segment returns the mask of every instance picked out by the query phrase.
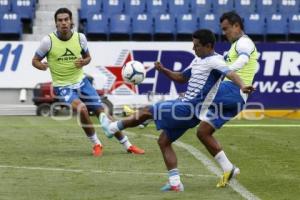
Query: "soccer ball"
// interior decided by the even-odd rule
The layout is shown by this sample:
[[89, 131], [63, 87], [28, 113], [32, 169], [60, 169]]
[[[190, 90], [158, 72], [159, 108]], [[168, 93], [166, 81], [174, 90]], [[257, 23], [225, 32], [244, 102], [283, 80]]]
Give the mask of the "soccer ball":
[[122, 74], [123, 80], [124, 80], [129, 83], [135, 84], [139, 84], [144, 80], [145, 76], [145, 69], [143, 64], [138, 61], [133, 61], [135, 60], [131, 61], [130, 61], [125, 64], [122, 69]]

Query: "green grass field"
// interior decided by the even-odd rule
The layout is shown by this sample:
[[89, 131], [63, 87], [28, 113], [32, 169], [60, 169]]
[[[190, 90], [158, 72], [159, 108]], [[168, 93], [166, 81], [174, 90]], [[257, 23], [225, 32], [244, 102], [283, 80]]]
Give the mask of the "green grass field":
[[[181, 144], [192, 147], [201, 152], [215, 164], [195, 135], [195, 130], [190, 130], [180, 140], [179, 145], [174, 145], [179, 159], [179, 167], [186, 190], [182, 193], [167, 192], [163, 193], [158, 190], [167, 180], [166, 170], [155, 138], [158, 134], [153, 125], [144, 129], [129, 129], [128, 135], [132, 142], [145, 149], [146, 154], [141, 156], [127, 154], [115, 139], [106, 139], [100, 128], [96, 128], [104, 146], [104, 153], [102, 157], [96, 158], [91, 155], [91, 145], [77, 124], [75, 119], [66, 121], [57, 121], [50, 118], [34, 117], [14, 117], [0, 116], [0, 199], [53, 200], [59, 199], [82, 200], [92, 199], [117, 200], [175, 200], [183, 199], [190, 200], [197, 199], [230, 200], [245, 199], [241, 194], [233, 190], [234, 186], [221, 189], [215, 187], [218, 177], [210, 171], [208, 166], [194, 157], [191, 151], [185, 148]], [[271, 119], [258, 121], [233, 121], [228, 125], [239, 125], [238, 127], [226, 126], [215, 135], [222, 144], [229, 157], [241, 170], [241, 174], [237, 182], [259, 199], [280, 200], [292, 200], [299, 199], [300, 193], [299, 187], [300, 183], [300, 128], [292, 125], [300, 125], [300, 121], [292, 120], [280, 120]], [[266, 124], [279, 125], [289, 125], [284, 127], [276, 127], [258, 126]], [[258, 125], [253, 127], [242, 127], [243, 124]]]

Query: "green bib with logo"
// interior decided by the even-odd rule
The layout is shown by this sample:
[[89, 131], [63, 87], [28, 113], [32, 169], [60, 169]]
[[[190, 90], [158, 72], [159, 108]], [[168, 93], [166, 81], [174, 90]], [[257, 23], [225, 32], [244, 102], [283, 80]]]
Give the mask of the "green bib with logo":
[[[252, 85], [253, 80], [255, 75], [258, 64], [257, 60], [258, 58], [257, 50], [256, 48], [251, 52], [248, 63], [243, 66], [242, 68], [235, 72], [240, 76], [240, 77], [246, 85]], [[238, 54], [236, 50], [237, 40], [232, 44], [227, 56], [226, 63], [229, 65], [233, 64], [237, 59], [239, 55]], [[228, 80], [230, 79], [225, 79]]]
[[75, 31], [72, 36], [69, 40], [65, 41], [58, 39], [54, 33], [49, 34], [51, 41], [51, 48], [47, 55], [47, 60], [50, 70], [52, 78], [53, 84], [55, 86], [65, 86], [77, 83], [82, 80], [84, 76], [82, 68], [77, 68], [74, 63], [76, 59], [81, 58], [81, 53], [82, 49], [80, 45], [79, 34]]

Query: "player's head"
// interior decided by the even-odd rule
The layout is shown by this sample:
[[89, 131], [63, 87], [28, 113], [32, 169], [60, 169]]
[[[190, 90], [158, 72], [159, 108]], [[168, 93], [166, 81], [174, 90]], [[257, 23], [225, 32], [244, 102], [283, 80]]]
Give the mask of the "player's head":
[[223, 14], [220, 18], [220, 20], [221, 28], [227, 39], [231, 42], [233, 42], [240, 37], [241, 34], [243, 33], [244, 27], [241, 17], [235, 12], [234, 11], [230, 11], [230, 12], [223, 13]]
[[214, 47], [216, 40], [215, 36], [213, 32], [207, 29], [200, 29], [196, 31], [195, 31], [192, 36], [193, 40], [193, 49], [198, 57], [204, 57], [210, 54], [214, 51]]
[[55, 12], [54, 16], [56, 27], [58, 31], [62, 33], [66, 33], [70, 31], [73, 27], [72, 12], [67, 8], [60, 8]]

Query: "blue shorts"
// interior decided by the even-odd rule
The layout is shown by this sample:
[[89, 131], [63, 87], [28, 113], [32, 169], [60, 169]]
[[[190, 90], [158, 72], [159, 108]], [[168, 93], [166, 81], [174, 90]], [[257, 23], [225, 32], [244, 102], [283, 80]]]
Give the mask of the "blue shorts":
[[176, 140], [186, 132], [190, 128], [192, 128], [198, 125], [200, 121], [195, 116], [194, 109], [191, 104], [186, 103], [179, 100], [172, 100], [168, 101], [159, 102], [149, 107], [149, 109], [153, 116], [154, 121], [156, 125], [157, 130], [164, 130], [168, 137], [172, 142]]
[[237, 85], [230, 81], [222, 81], [216, 95], [212, 105], [210, 106], [206, 121], [212, 125], [215, 129], [219, 129], [220, 128], [227, 122], [237, 115], [239, 112], [243, 110], [245, 102], [240, 93], [240, 89]]
[[54, 88], [54, 92], [56, 96], [56, 98], [58, 98], [60, 102], [64, 102], [68, 104], [71, 104], [74, 100], [79, 99], [84, 102], [88, 109], [91, 110], [97, 110], [98, 108], [102, 108], [101, 101], [101, 100], [98, 94], [94, 88], [91, 84], [89, 80], [85, 77], [80, 84], [79, 88], [74, 89], [69, 86], [55, 87]]

